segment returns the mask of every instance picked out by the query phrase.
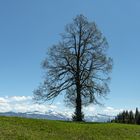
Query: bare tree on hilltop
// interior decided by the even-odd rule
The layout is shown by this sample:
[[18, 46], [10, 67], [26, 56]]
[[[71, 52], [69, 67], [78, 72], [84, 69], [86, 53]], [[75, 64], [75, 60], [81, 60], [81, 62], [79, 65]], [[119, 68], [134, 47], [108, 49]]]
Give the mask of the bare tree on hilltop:
[[84, 115], [82, 112], [82, 106], [86, 106], [92, 103], [98, 103], [97, 96], [104, 96], [109, 92], [108, 83], [109, 79], [109, 74], [112, 68], [112, 59], [107, 56], [106, 52], [108, 48], [108, 44], [105, 38], [99, 30], [94, 22], [90, 22], [82, 15], [78, 15], [73, 21], [73, 23], [66, 25], [65, 32], [62, 36], [62, 41], [55, 45], [50, 48], [48, 52], [47, 56], [42, 65], [46, 72], [46, 75], [43, 83], [39, 86], [37, 90], [34, 91], [34, 99], [39, 102], [45, 102], [52, 99], [56, 97], [61, 93], [65, 94], [65, 100], [69, 104], [73, 105], [75, 109], [73, 116], [73, 121], [83, 121]]

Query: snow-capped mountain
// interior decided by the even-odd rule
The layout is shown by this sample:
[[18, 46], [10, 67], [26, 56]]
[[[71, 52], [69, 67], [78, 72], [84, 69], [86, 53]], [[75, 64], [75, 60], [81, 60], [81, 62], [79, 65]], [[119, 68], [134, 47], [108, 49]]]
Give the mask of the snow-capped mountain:
[[110, 122], [113, 118], [114, 120], [115, 116], [111, 116], [102, 114], [96, 114], [98, 115], [90, 116], [85, 116], [85, 120], [88, 122]]
[[44, 114], [40, 112], [36, 111], [32, 112], [27, 112], [23, 113], [19, 112], [18, 113], [14, 112], [10, 112], [0, 113], [0, 116], [15, 116], [20, 117], [33, 118], [42, 119], [57, 120], [66, 120], [70, 119], [68, 118], [62, 114], [51, 112], [46, 113]]
[[[45, 114], [37, 111], [33, 111], [35, 112], [27, 112], [23, 113], [19, 112], [18, 113], [14, 112], [10, 112], [0, 113], [0, 116], [15, 116], [19, 117], [32, 118], [42, 119], [55, 120], [71, 120], [71, 118], [63, 114], [51, 111], [46, 112]], [[96, 114], [98, 115], [90, 116], [85, 116], [85, 121], [90, 122], [105, 122], [109, 121], [115, 117], [116, 116], [111, 116], [100, 114]]]

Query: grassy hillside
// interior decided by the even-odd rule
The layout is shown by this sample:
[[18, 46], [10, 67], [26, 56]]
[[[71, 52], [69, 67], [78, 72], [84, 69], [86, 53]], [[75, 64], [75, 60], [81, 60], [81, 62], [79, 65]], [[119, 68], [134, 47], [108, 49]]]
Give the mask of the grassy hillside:
[[107, 123], [73, 123], [69, 122], [53, 121], [44, 120], [30, 119], [21, 118], [13, 117], [0, 117], [0, 140], [140, 140], [140, 126], [136, 125], [115, 124]]

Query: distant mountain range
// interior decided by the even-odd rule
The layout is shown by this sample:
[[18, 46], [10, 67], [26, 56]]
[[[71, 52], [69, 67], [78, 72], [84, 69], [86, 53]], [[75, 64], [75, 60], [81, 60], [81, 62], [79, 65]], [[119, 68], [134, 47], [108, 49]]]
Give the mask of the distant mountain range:
[[[55, 120], [63, 120], [70, 121], [71, 119], [72, 118], [68, 117], [65, 115], [51, 111], [48, 112], [44, 114], [40, 112], [36, 111], [32, 112], [28, 112], [24, 113], [18, 112], [19, 113], [13, 112], [6, 112], [2, 113], [1, 111], [0, 116], [15, 116], [19, 117], [32, 118], [42, 119]], [[105, 122], [109, 121], [115, 117], [116, 116], [111, 116], [102, 114], [98, 114], [94, 116], [85, 116], [85, 120], [88, 122]]]

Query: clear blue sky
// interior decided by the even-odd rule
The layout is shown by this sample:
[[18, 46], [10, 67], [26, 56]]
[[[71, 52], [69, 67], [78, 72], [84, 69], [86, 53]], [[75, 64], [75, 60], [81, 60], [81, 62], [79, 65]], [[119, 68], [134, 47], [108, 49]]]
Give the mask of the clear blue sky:
[[110, 86], [111, 91], [106, 100], [104, 100], [105, 105], [112, 106], [116, 108], [128, 108], [133, 109], [136, 107], [140, 107], [140, 0], [81, 0], [14, 0], [0, 0], [0, 96], [19, 96], [23, 95], [28, 96], [32, 96], [32, 91], [42, 82], [43, 72], [40, 66], [41, 61], [44, 59], [47, 48], [58, 42], [60, 38], [59, 34], [64, 31], [64, 26], [72, 21], [75, 16], [79, 14], [84, 14], [90, 20], [95, 22], [106, 37], [110, 45], [109, 54], [113, 57], [114, 63], [113, 71], [111, 75], [112, 79]]

